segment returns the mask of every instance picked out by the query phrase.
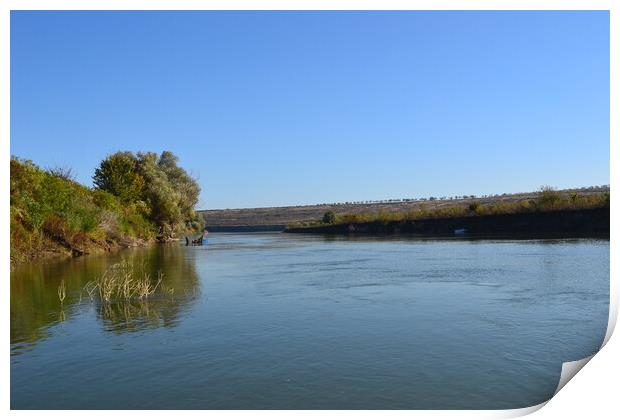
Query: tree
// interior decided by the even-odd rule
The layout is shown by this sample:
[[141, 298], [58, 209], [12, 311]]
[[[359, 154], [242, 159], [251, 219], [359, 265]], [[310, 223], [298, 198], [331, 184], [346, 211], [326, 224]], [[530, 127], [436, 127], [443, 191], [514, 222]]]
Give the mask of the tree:
[[134, 202], [143, 198], [145, 181], [138, 168], [138, 161], [135, 155], [127, 151], [115, 153], [106, 157], [100, 164], [99, 168], [96, 169], [93, 177], [94, 185], [98, 188], [108, 192], [116, 196], [125, 204]]
[[322, 219], [323, 223], [328, 224], [332, 224], [335, 222], [336, 218], [336, 216], [334, 212], [332, 211], [327, 211], [324, 215]]
[[178, 159], [172, 152], [164, 151], [159, 158], [158, 165], [166, 175], [168, 180], [179, 194], [179, 200], [178, 205], [182, 213], [186, 219], [190, 219], [195, 218], [194, 209], [198, 202], [200, 192], [200, 188], [196, 180], [189, 176], [185, 170], [177, 166]]
[[144, 208], [143, 214], [158, 228], [160, 240], [167, 240], [183, 229], [189, 228], [193, 230], [203, 226], [202, 218], [194, 211], [200, 192], [200, 188], [196, 180], [191, 177], [186, 171], [177, 165], [178, 159], [172, 152], [164, 151], [159, 157], [157, 153], [149, 152], [139, 152], [135, 155], [130, 152], [118, 152], [107, 157], [95, 172], [94, 182], [97, 187], [118, 197], [125, 204], [132, 204], [138, 208]]

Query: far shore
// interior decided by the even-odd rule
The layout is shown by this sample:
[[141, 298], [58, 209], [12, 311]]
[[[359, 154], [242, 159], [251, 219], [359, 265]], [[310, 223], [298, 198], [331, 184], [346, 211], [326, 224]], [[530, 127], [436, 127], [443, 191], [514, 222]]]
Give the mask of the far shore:
[[[354, 214], [404, 213], [416, 211], [424, 207], [427, 211], [431, 211], [468, 206], [475, 201], [482, 206], [500, 205], [509, 205], [529, 200], [537, 200], [540, 191], [512, 193], [478, 196], [469, 195], [446, 197], [408, 198], [385, 200], [370, 200], [359, 202], [320, 203], [322, 204], [270, 207], [197, 210], [203, 217], [207, 228], [211, 231], [243, 231], [282, 230], [287, 226], [297, 224], [312, 223], [321, 219], [326, 212], [332, 211], [338, 216]], [[582, 197], [604, 194], [610, 192], [609, 185], [557, 190], [559, 194], [565, 195], [576, 194]]]
[[524, 213], [475, 215], [456, 217], [428, 218], [413, 220], [376, 221], [362, 222], [349, 222], [299, 227], [289, 227], [284, 231], [288, 233], [303, 233], [349, 235], [378, 235], [411, 234], [429, 237], [502, 237], [525, 238], [552, 237], [556, 238], [569, 237], [609, 237], [610, 231], [610, 207], [605, 207], [591, 209], [544, 211]]

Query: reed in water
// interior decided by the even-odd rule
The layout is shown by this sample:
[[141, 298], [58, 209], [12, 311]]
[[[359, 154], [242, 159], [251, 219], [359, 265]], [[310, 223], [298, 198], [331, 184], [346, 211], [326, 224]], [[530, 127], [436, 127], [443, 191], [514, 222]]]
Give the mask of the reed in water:
[[61, 305], [61, 307], [66, 296], [66, 287], [64, 279], [62, 279], [58, 287], [58, 295]]
[[109, 302], [115, 300], [123, 300], [128, 301], [134, 299], [143, 300], [147, 299], [156, 293], [162, 284], [163, 275], [160, 271], [157, 276], [157, 280], [153, 281], [148, 273], [143, 273], [137, 276], [132, 263], [125, 261], [113, 265], [100, 276], [96, 280], [88, 282], [83, 288], [92, 300], [97, 296], [104, 302]]

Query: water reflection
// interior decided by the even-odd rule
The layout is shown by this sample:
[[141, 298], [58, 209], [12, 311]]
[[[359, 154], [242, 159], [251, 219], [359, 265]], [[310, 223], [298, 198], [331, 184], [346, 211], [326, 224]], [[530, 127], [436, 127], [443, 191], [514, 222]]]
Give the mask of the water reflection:
[[[12, 277], [11, 318], [11, 407], [15, 409], [398, 409], [466, 409], [517, 408], [535, 405], [550, 397], [556, 389], [563, 362], [590, 356], [599, 348], [605, 334], [609, 312], [609, 241], [491, 241], [391, 239], [337, 239], [279, 234], [223, 235], [212, 235], [208, 247], [165, 246], [104, 257], [69, 260], [23, 270]], [[163, 272], [166, 290], [148, 300], [103, 302], [80, 292], [84, 285], [127, 257], [156, 280], [159, 269]], [[67, 295], [61, 307], [57, 288], [64, 277]]]
[[[188, 258], [175, 243], [121, 252], [114, 255], [92, 256], [71, 260], [31, 264], [19, 267], [11, 273], [11, 344], [40, 341], [48, 335], [48, 329], [55, 324], [65, 322], [94, 307], [99, 321], [105, 330], [116, 333], [131, 332], [149, 328], [171, 328], [178, 325], [182, 313], [200, 294], [199, 280], [193, 258]], [[102, 302], [84, 292], [84, 286], [103, 274], [109, 267], [121, 261], [125, 261], [138, 268], [139, 275], [148, 274], [152, 281], [157, 281], [159, 272], [163, 274], [162, 284], [157, 293], [148, 299], [139, 300]]]
[[174, 327], [178, 324], [180, 311], [188, 302], [188, 296], [193, 299], [193, 295], [186, 295], [182, 298], [166, 297], [161, 297], [152, 299], [97, 303], [97, 317], [102, 323], [106, 331], [117, 333], [121, 333], [132, 332], [144, 329], [154, 329], [162, 327], [170, 328]]

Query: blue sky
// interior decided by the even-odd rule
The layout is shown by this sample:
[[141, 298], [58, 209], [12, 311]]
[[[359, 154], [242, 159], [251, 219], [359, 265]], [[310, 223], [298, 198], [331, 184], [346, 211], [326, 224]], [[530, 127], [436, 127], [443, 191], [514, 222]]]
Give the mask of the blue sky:
[[11, 153], [44, 166], [71, 166], [81, 182], [90, 185], [95, 166], [108, 154], [118, 150], [173, 151], [202, 185], [200, 208], [230, 208], [413, 197], [532, 191], [543, 185], [562, 187], [609, 184], [609, 12], [572, 12], [11, 12]]

